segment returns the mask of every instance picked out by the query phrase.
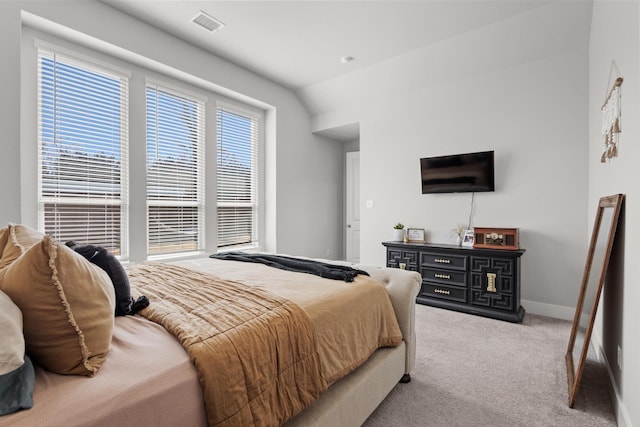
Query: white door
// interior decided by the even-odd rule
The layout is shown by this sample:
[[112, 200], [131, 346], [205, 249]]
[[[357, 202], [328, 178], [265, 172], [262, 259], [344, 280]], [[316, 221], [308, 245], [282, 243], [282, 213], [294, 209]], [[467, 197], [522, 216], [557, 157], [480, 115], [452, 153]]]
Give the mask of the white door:
[[346, 186], [345, 190], [346, 198], [345, 206], [346, 212], [345, 218], [346, 230], [346, 260], [355, 263], [359, 262], [360, 256], [360, 157], [359, 152], [348, 152], [346, 155]]

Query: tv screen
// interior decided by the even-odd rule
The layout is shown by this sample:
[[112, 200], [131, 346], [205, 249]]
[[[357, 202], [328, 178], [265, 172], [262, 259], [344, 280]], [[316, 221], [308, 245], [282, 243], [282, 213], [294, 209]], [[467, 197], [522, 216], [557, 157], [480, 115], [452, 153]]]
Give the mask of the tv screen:
[[485, 192], [494, 191], [494, 151], [480, 152], [424, 158], [420, 158], [422, 191], [423, 194], [438, 193], [477, 192]]

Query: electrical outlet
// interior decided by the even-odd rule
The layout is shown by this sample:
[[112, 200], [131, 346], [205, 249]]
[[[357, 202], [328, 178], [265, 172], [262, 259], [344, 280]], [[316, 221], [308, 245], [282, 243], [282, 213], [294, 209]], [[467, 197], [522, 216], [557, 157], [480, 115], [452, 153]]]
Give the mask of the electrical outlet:
[[618, 369], [621, 370], [622, 370], [622, 352], [621, 347], [622, 346], [618, 345], [617, 350], [617, 361]]

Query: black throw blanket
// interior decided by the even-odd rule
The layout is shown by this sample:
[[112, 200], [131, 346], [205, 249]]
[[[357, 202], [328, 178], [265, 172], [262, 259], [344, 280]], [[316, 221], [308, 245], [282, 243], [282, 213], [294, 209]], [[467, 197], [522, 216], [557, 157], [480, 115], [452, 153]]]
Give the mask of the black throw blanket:
[[324, 263], [319, 261], [288, 257], [279, 255], [272, 255], [255, 253], [233, 252], [224, 252], [226, 253], [213, 254], [209, 256], [216, 259], [260, 263], [273, 267], [289, 271], [313, 274], [325, 278], [337, 280], [342, 280], [346, 282], [353, 282], [355, 277], [360, 274], [369, 276], [367, 272], [346, 266]]

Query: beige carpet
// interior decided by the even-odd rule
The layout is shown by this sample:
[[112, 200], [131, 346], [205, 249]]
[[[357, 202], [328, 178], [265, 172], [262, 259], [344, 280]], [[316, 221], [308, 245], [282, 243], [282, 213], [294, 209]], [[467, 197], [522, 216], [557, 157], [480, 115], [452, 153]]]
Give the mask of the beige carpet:
[[410, 383], [397, 385], [387, 398], [365, 423], [365, 427], [412, 426], [506, 426], [616, 426], [615, 420], [608, 394], [606, 368], [597, 362], [589, 363], [584, 372], [580, 390], [574, 409], [568, 408], [565, 357], [571, 322], [526, 314], [523, 323], [516, 324], [417, 304], [416, 309], [417, 359]]

